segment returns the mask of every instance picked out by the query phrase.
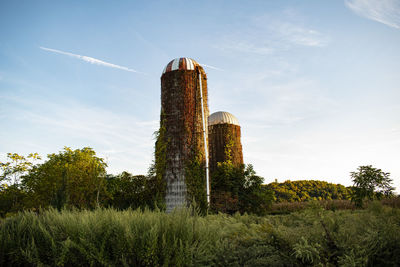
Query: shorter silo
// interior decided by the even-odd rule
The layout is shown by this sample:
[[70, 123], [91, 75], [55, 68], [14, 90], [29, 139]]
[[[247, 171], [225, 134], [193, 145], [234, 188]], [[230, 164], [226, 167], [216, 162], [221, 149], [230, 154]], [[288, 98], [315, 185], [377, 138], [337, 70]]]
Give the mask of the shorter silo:
[[211, 175], [216, 170], [218, 162], [230, 161], [235, 166], [239, 166], [243, 164], [243, 157], [241, 139], [241, 129], [238, 121], [236, 117], [230, 113], [221, 111], [210, 114], [208, 121], [208, 132], [209, 148], [210, 170]]

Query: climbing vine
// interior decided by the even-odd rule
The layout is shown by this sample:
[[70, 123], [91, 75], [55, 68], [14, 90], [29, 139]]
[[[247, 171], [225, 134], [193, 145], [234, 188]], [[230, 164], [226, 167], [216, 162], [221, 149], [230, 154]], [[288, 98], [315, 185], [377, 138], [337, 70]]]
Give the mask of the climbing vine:
[[[204, 212], [207, 208], [205, 178], [205, 159], [203, 151], [204, 147], [202, 134], [201, 107], [198, 73], [197, 71], [181, 71], [174, 73], [167, 73], [163, 75], [161, 80], [162, 92], [161, 91], [162, 110], [160, 130], [156, 133], [157, 137], [154, 170], [158, 179], [164, 179], [164, 183], [174, 183], [173, 179], [180, 179], [184, 177], [185, 181], [185, 185], [176, 189], [178, 194], [186, 193], [186, 199], [187, 203], [195, 203]], [[206, 81], [204, 70], [201, 67], [197, 70], [202, 73], [203, 88], [206, 88]], [[207, 104], [207, 94], [206, 90], [202, 93]], [[205, 103], [205, 116], [208, 116], [208, 109]], [[165, 184], [164, 195], [169, 190]], [[165, 177], [168, 173], [169, 177]]]
[[[204, 215], [207, 211], [208, 205], [206, 191], [206, 184], [204, 148], [205, 144], [201, 145], [203, 138], [201, 133], [202, 131], [202, 122], [197, 120], [201, 113], [200, 89], [198, 88], [199, 84], [198, 73], [194, 72], [192, 78], [196, 86], [195, 90], [194, 113], [195, 118], [192, 122], [193, 124], [189, 127], [185, 127], [186, 135], [189, 137], [187, 145], [190, 150], [189, 156], [185, 163], [185, 180], [187, 191], [187, 199], [190, 204], [196, 203], [196, 205]], [[203, 72], [200, 68], [198, 71], [202, 72], [202, 79], [206, 78]], [[203, 81], [203, 87], [207, 82]]]
[[189, 201], [189, 203], [196, 203], [197, 206], [204, 215], [207, 211], [208, 206], [207, 201], [206, 191], [205, 172], [205, 168], [204, 161], [202, 153], [196, 152], [198, 153], [193, 153], [194, 155], [191, 159], [187, 161], [185, 171], [185, 180], [187, 188], [187, 198]]
[[155, 198], [156, 202], [159, 207], [164, 207], [165, 205], [166, 185], [166, 181], [164, 180], [164, 176], [166, 169], [166, 164], [167, 158], [166, 152], [168, 141], [165, 136], [166, 130], [165, 124], [166, 120], [162, 111], [161, 115], [160, 126], [159, 130], [154, 133], [156, 141], [155, 145], [155, 149], [154, 156], [155, 154], [154, 162], [149, 171], [149, 176], [153, 177], [155, 184], [156, 191], [155, 194]]
[[226, 143], [224, 148], [225, 158], [225, 162], [232, 164], [232, 149], [234, 146], [235, 145], [234, 140], [231, 133], [228, 133], [226, 137]]

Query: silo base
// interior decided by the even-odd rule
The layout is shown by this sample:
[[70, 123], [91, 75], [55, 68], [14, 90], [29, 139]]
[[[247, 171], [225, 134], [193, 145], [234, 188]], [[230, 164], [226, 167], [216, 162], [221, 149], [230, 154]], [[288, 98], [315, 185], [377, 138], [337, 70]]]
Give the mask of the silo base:
[[[173, 211], [174, 209], [179, 208], [187, 207], [186, 193], [187, 191], [186, 186], [183, 175], [178, 176], [171, 179], [167, 179], [166, 205], [166, 212], [169, 213]], [[172, 176], [172, 172], [170, 175]], [[167, 176], [168, 178], [168, 173]]]

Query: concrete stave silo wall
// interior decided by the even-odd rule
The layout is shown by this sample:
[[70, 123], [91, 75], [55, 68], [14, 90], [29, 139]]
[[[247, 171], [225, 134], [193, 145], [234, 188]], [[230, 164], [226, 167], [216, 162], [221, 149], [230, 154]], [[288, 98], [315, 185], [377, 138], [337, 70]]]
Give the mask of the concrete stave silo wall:
[[226, 123], [219, 124], [209, 125], [209, 144], [210, 166], [210, 172], [211, 174], [216, 170], [218, 162], [224, 162], [229, 160], [235, 166], [239, 166], [243, 164], [243, 156], [241, 140], [241, 129], [239, 125], [230, 124]]
[[201, 66], [197, 65], [194, 70], [177, 70], [166, 72], [161, 76], [161, 120], [163, 121], [165, 128], [164, 142], [166, 143], [166, 161], [165, 172], [163, 175], [167, 185], [166, 194], [166, 207], [168, 213], [176, 207], [185, 206], [189, 203], [188, 194], [186, 168], [187, 164], [192, 160], [200, 153], [205, 161], [200, 94], [198, 72], [202, 73], [203, 105], [206, 121], [209, 115], [208, 104], [207, 79], [204, 71]]

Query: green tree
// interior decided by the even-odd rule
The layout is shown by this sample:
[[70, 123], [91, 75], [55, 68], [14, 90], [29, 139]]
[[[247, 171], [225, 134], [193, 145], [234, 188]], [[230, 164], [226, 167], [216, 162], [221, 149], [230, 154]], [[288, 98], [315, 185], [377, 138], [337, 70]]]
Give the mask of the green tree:
[[27, 199], [27, 195], [25, 191], [16, 185], [15, 184], [9, 186], [5, 185], [0, 191], [0, 217], [6, 217], [11, 214], [14, 214], [24, 209], [27, 203], [26, 204]]
[[7, 162], [0, 162], [0, 216], [3, 217], [7, 216], [9, 214], [15, 213], [22, 210], [26, 205], [27, 196], [26, 191], [22, 187], [20, 182], [22, 177], [28, 173], [32, 169], [35, 164], [35, 161], [41, 159], [37, 153], [32, 153], [25, 157], [16, 153], [7, 153]]
[[65, 146], [64, 150], [57, 154], [49, 154], [47, 161], [42, 164], [33, 167], [29, 174], [23, 177], [23, 183], [32, 200], [36, 207], [40, 206], [43, 207], [52, 206], [59, 209], [65, 206], [71, 206], [79, 208], [93, 208], [100, 205], [100, 201], [106, 194], [106, 188], [105, 179], [106, 171], [105, 169], [107, 165], [102, 158], [97, 157], [95, 152], [90, 148], [86, 147], [82, 149], [73, 150]]
[[12, 185], [16, 184], [17, 186], [20, 182], [20, 178], [30, 170], [34, 165], [34, 161], [42, 159], [37, 153], [30, 153], [27, 157], [20, 155], [16, 153], [7, 153], [8, 162], [0, 162], [0, 183], [4, 183], [7, 182]]
[[372, 165], [367, 165], [365, 166], [360, 166], [356, 172], [351, 172], [351, 176], [353, 184], [353, 191], [352, 200], [357, 206], [361, 207], [363, 204], [363, 200], [366, 199], [372, 200], [376, 198], [376, 199], [380, 199], [383, 197], [389, 197], [393, 195], [394, 187], [391, 186], [392, 180], [390, 177], [390, 173], [383, 172], [381, 169], [373, 168]]
[[243, 214], [245, 212], [263, 215], [271, 205], [273, 200], [273, 193], [271, 190], [265, 189], [262, 185], [264, 179], [260, 176], [256, 175], [252, 165], [248, 163], [245, 167], [243, 171], [244, 183], [240, 191], [239, 198], [239, 202], [240, 210]]
[[263, 178], [256, 175], [256, 174], [251, 164], [247, 165], [235, 166], [229, 161], [218, 163], [217, 170], [211, 174], [211, 194], [212, 208], [213, 210], [231, 214], [239, 211], [242, 213], [247, 212], [261, 215], [266, 212], [267, 208], [271, 205], [273, 198], [272, 191], [262, 186]]

